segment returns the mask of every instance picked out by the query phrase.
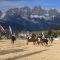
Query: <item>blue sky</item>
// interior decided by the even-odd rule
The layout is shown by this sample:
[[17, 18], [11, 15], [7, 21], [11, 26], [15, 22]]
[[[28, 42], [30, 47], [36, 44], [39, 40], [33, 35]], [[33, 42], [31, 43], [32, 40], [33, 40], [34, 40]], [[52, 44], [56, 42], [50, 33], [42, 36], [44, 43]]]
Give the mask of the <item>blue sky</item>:
[[59, 10], [60, 10], [60, 0], [0, 0], [0, 10], [5, 11], [10, 8], [19, 7], [19, 8], [22, 7], [27, 6], [31, 7], [38, 6], [42, 6], [44, 8], [50, 8], [48, 9], [53, 8], [55, 8]]

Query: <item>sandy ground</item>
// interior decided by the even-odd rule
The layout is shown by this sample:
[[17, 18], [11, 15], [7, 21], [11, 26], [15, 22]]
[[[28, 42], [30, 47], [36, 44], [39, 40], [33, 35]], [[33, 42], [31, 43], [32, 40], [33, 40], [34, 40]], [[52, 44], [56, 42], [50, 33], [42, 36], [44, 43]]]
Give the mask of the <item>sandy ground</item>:
[[16, 39], [18, 40], [16, 40], [14, 45], [10, 43], [12, 42], [9, 40], [0, 40], [0, 60], [60, 60], [60, 40], [56, 40], [52, 43], [54, 44], [49, 44], [48, 46], [34, 45], [32, 44], [34, 43], [29, 43], [28, 47], [26, 44], [27, 43], [26, 40]]

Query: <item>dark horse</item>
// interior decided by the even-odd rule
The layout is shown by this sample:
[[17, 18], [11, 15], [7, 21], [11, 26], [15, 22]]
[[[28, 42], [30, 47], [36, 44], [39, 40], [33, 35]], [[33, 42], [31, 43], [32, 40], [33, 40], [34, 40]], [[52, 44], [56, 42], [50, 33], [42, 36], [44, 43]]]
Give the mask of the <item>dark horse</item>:
[[37, 41], [37, 39], [32, 37], [30, 39], [28, 36], [27, 40], [27, 44], [28, 46], [28, 42], [33, 42], [34, 46]]
[[45, 37], [45, 39], [41, 39], [41, 41], [40, 41], [42, 45], [48, 45], [48, 41]]
[[40, 43], [43, 47], [43, 45], [48, 45], [48, 39], [46, 37], [44, 38], [43, 39], [41, 35], [40, 38], [39, 36], [37, 42], [39, 46]]
[[49, 42], [52, 43], [53, 43], [53, 39], [54, 41], [53, 36], [50, 36], [49, 38]]

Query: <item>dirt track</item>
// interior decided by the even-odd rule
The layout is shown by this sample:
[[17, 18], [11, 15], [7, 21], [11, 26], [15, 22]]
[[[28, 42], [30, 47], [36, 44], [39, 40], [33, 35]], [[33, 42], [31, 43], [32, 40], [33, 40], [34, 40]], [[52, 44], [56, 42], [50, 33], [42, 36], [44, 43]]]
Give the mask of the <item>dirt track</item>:
[[10, 40], [1, 40], [0, 43], [0, 60], [60, 60], [60, 41], [54, 41], [54, 43], [53, 44], [49, 44], [46, 48], [46, 46], [36, 45], [31, 44], [33, 43], [29, 43], [28, 47], [26, 44], [26, 40], [18, 40], [18, 38], [14, 45], [12, 45]]

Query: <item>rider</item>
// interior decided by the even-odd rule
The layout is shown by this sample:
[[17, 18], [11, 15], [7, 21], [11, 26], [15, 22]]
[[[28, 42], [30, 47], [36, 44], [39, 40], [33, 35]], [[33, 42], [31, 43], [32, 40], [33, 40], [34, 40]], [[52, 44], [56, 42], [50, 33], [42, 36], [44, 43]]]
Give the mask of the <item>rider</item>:
[[42, 39], [45, 39], [45, 36], [43, 32], [42, 33]]
[[36, 38], [36, 37], [35, 33], [32, 33], [32, 38]]

